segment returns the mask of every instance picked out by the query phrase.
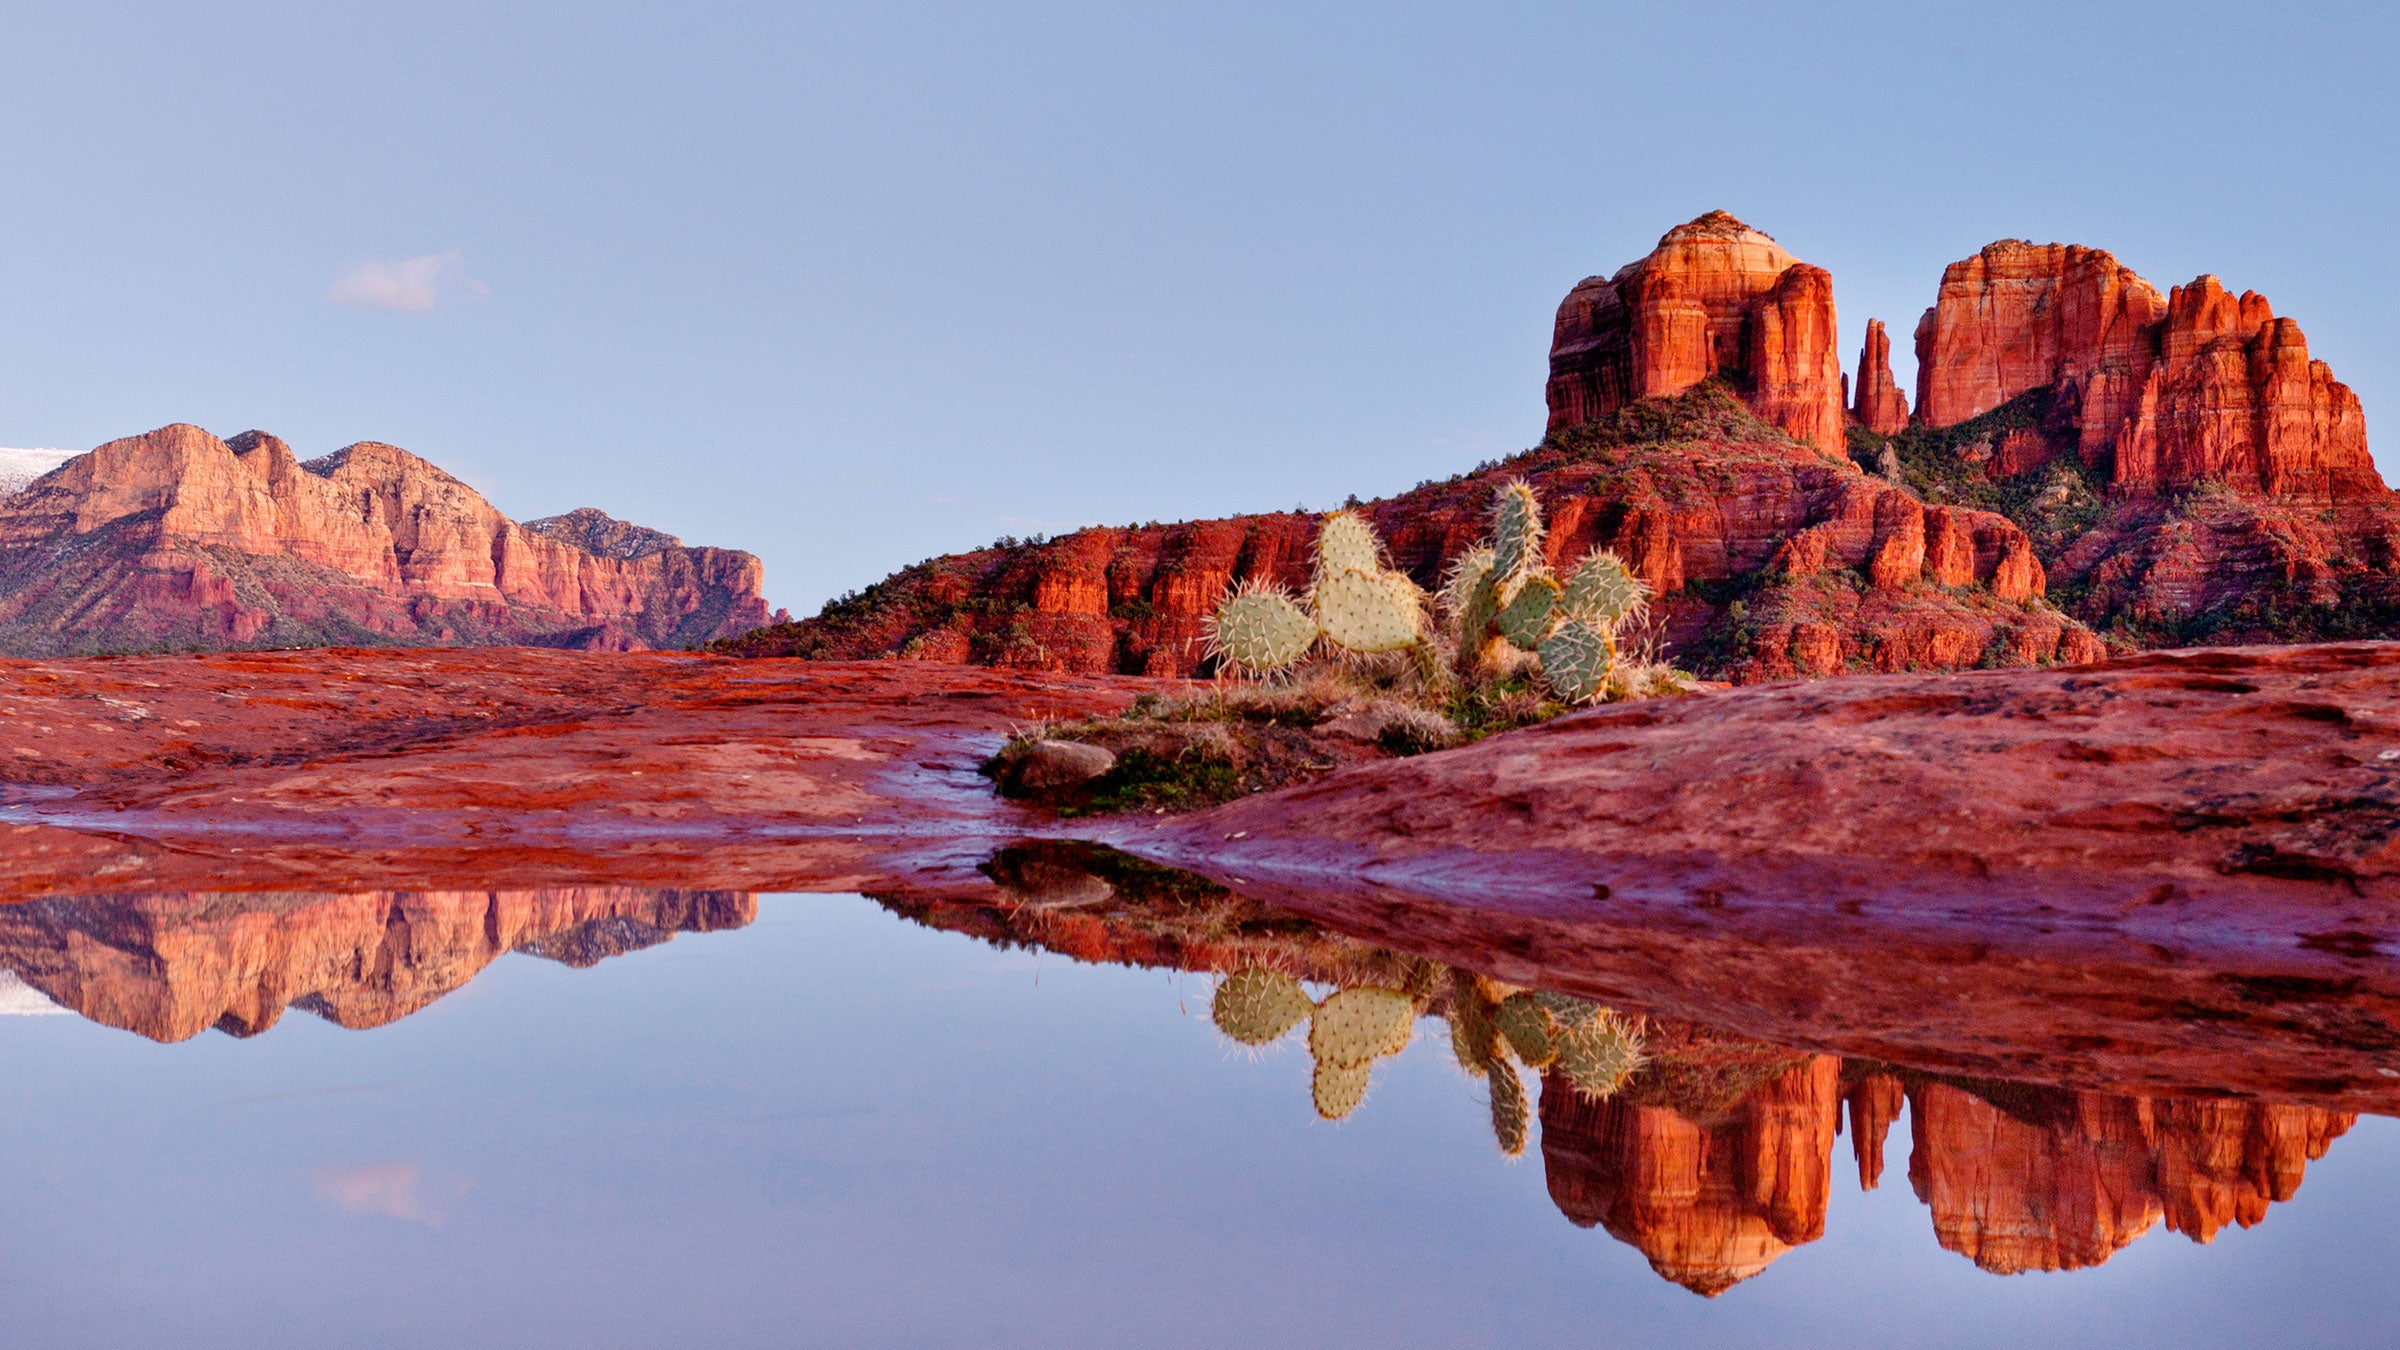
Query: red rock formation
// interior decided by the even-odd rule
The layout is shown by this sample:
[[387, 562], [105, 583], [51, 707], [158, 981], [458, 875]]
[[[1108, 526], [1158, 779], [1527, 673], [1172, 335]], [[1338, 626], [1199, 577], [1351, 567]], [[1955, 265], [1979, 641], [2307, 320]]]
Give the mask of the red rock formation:
[[99, 1022], [161, 1041], [178, 1041], [212, 1028], [246, 1037], [267, 1030], [295, 1003], [346, 1028], [366, 1028], [394, 1022], [462, 986], [500, 955], [521, 950], [578, 965], [667, 940], [677, 933], [741, 927], [756, 917], [753, 896], [729, 893], [580, 888], [529, 892], [113, 896], [99, 901], [0, 906], [0, 965], [58, 1004]]
[[1890, 367], [1888, 334], [1881, 320], [1872, 318], [1868, 323], [1859, 359], [1852, 418], [1859, 425], [1879, 435], [1894, 435], [1906, 428], [1909, 416], [1907, 399], [1897, 387]]
[[2001, 240], [1945, 270], [1937, 302], [1918, 325], [1918, 418], [1929, 427], [1951, 426], [2033, 390], [2050, 390], [2074, 448], [2088, 464], [2109, 468], [2119, 489], [2140, 494], [2210, 480], [2269, 495], [2317, 499], [2382, 498], [2386, 490], [2367, 453], [2363, 415], [2355, 395], [2312, 358], [2296, 324], [2274, 318], [2267, 300], [2253, 292], [2233, 297], [2210, 275], [2165, 297], [2104, 251]]
[[391, 446], [362, 442], [304, 465], [282, 441], [255, 431], [223, 442], [196, 427], [179, 425], [104, 445], [68, 462], [0, 505], [0, 649], [23, 654], [176, 646], [527, 642], [624, 650], [689, 643], [747, 629], [767, 620], [759, 563], [749, 554], [699, 548], [586, 511], [528, 528], [509, 521], [472, 489], [423, 460]]
[[1829, 273], [1798, 263], [1766, 236], [1723, 212], [1712, 212], [1666, 233], [1652, 253], [1607, 278], [1588, 278], [1572, 289], [1557, 313], [1547, 394], [1552, 432], [1592, 422], [1636, 400], [1680, 393], [1716, 373], [1727, 372], [1746, 387], [1752, 405], [1770, 424], [1834, 457], [1843, 454], [1841, 372], [1835, 345], [1835, 314]]
[[2304, 1106], [2254, 1103], [2232, 1099], [2184, 1100], [2018, 1089], [2022, 1104], [2013, 1112], [1960, 1088], [1935, 1082], [1910, 1095], [1912, 1138], [1910, 1178], [1918, 1197], [1930, 1207], [1940, 1244], [1999, 1274], [2097, 1266], [2165, 1217], [2168, 1228], [2206, 1244], [2227, 1222], [2249, 1227], [2264, 1219], [2270, 1203], [2291, 1199], [2308, 1164], [2355, 1122], [2355, 1115]]
[[1710, 1298], [1758, 1273], [1786, 1251], [1823, 1236], [1841, 1064], [1832, 1056], [1817, 1056], [1775, 1077], [1743, 1098], [1729, 1118], [1702, 1126], [1669, 1106], [1640, 1104], [1629, 1097], [1587, 1101], [1561, 1076], [1546, 1078], [1541, 1092], [1542, 1150], [1552, 1201], [1579, 1226], [1602, 1225], [1613, 1236], [1641, 1250], [1661, 1276]]
[[[1579, 451], [1557, 447], [1364, 507], [1397, 564], [1431, 589], [1450, 561], [1486, 535], [1493, 490], [1511, 475], [1527, 476], [1545, 501], [1552, 561], [1563, 566], [1593, 547], [1613, 548], [1655, 590], [1669, 653], [1735, 679], [1778, 678], [1864, 666], [1886, 670], [2098, 658], [2103, 648], [2089, 632], [2038, 605], [2045, 577], [2022, 530], [1999, 515], [1960, 508], [1928, 508], [1906, 490], [1773, 436], [1724, 395], [1701, 390], [1665, 407], [1670, 414], [1735, 428]], [[1059, 671], [1190, 675], [1202, 668], [1202, 622], [1230, 583], [1255, 578], [1305, 585], [1314, 519], [1276, 514], [1162, 527], [1087, 530], [1042, 544], [934, 559], [885, 582], [870, 605], [751, 635], [726, 648], [747, 654], [856, 658], [885, 654]], [[1739, 616], [1692, 584], [1760, 580]], [[1726, 652], [1715, 664], [1684, 655], [1694, 649]], [[1854, 571], [1870, 580], [1863, 592], [1846, 580]]]
[[2296, 322], [2274, 318], [2264, 298], [2251, 291], [2232, 298], [2212, 275], [2173, 290], [2159, 338], [2162, 350], [2116, 435], [2115, 483], [2137, 493], [2212, 479], [2271, 496], [2329, 500], [2388, 496], [2367, 450], [2363, 412], [2354, 392], [2334, 379], [2325, 363], [2313, 360]]

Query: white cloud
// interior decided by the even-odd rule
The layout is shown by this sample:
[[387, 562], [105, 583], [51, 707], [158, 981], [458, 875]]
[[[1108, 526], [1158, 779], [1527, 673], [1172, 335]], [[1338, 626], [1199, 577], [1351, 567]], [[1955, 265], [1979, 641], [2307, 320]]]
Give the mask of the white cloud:
[[[442, 1218], [427, 1193], [427, 1180], [417, 1165], [396, 1162], [320, 1170], [311, 1177], [317, 1194], [345, 1213], [384, 1216], [438, 1227]], [[454, 1197], [465, 1192], [463, 1185], [436, 1188]]]
[[323, 297], [338, 304], [420, 314], [446, 303], [485, 298], [490, 288], [465, 273], [460, 250], [451, 251], [392, 261], [370, 258], [355, 265], [335, 280]]

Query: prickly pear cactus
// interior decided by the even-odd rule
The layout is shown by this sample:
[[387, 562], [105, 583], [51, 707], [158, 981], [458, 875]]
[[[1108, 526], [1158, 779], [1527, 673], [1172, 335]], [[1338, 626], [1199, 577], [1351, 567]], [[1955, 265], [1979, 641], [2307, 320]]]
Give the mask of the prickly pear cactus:
[[1380, 545], [1367, 521], [1355, 512], [1344, 510], [1323, 516], [1315, 546], [1315, 580], [1320, 586], [1329, 578], [1345, 572], [1379, 573], [1382, 569]]
[[1416, 1004], [1402, 991], [1373, 987], [1356, 987], [1336, 991], [1318, 1005], [1311, 1019], [1309, 1053], [1321, 1064], [1362, 1065], [1405, 1048], [1413, 1032]]
[[1440, 608], [1454, 626], [1457, 664], [1462, 671], [1471, 672], [1481, 665], [1498, 611], [1498, 577], [1493, 549], [1479, 546], [1462, 555], [1454, 564], [1440, 598]]
[[1238, 591], [1219, 605], [1207, 633], [1209, 650], [1221, 663], [1245, 674], [1262, 675], [1287, 669], [1305, 655], [1318, 634], [1317, 622], [1285, 593], [1273, 586], [1258, 586]]
[[1574, 1085], [1579, 1093], [1588, 1098], [1605, 1098], [1615, 1094], [1645, 1061], [1638, 1033], [1613, 1012], [1603, 1008], [1561, 1027], [1555, 1038], [1558, 1054], [1557, 1067]]
[[1543, 566], [1543, 524], [1538, 501], [1531, 487], [1519, 478], [1506, 484], [1497, 492], [1494, 513], [1494, 548], [1496, 573], [1504, 579], [1512, 580], [1531, 575]]
[[1223, 1033], [1239, 1043], [1252, 1046], [1264, 1045], [1281, 1038], [1309, 1016], [1314, 1005], [1296, 979], [1280, 971], [1252, 967], [1234, 971], [1219, 984], [1212, 1002], [1212, 1020]]
[[1492, 1018], [1493, 1004], [1477, 977], [1468, 972], [1453, 970], [1451, 1010], [1449, 1015], [1453, 1053], [1461, 1069], [1472, 1077], [1485, 1077], [1488, 1063], [1498, 1054], [1498, 1035]]
[[1647, 588], [1614, 553], [1598, 549], [1584, 558], [1566, 581], [1561, 603], [1566, 612], [1599, 626], [1613, 627], [1638, 618], [1646, 604]]
[[1498, 613], [1496, 621], [1500, 634], [1521, 651], [1536, 651], [1549, 631], [1562, 589], [1556, 581], [1544, 574], [1524, 579], [1514, 595]]
[[1577, 616], [1560, 621], [1538, 645], [1543, 678], [1561, 698], [1571, 702], [1589, 702], [1604, 695], [1616, 664], [1617, 650], [1612, 631]]
[[1321, 580], [1315, 591], [1317, 623], [1329, 641], [1354, 653], [1377, 653], [1403, 650], [1419, 641], [1421, 606], [1413, 596], [1403, 603], [1377, 573], [1349, 571]]
[[1501, 1002], [1493, 1015], [1493, 1025], [1519, 1060], [1529, 1067], [1539, 1070], [1549, 1067], [1557, 1058], [1551, 1018], [1534, 996], [1520, 992]]
[[1336, 1064], [1318, 1060], [1312, 1075], [1312, 1101], [1319, 1116], [1328, 1121], [1337, 1121], [1347, 1116], [1363, 1101], [1370, 1079], [1369, 1064]]
[[1503, 1155], [1513, 1158], [1522, 1156], [1528, 1141], [1530, 1112], [1523, 1084], [1515, 1069], [1504, 1060], [1496, 1058], [1488, 1064], [1489, 1103], [1494, 1134]]

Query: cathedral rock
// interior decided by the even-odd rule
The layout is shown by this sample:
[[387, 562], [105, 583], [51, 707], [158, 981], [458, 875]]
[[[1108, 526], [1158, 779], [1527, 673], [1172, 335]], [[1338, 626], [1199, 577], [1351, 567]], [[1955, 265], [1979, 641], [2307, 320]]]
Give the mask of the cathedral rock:
[[1575, 286], [1557, 310], [1547, 392], [1550, 432], [1592, 422], [1637, 400], [1680, 393], [1715, 375], [1725, 375], [1766, 422], [1833, 457], [1844, 450], [1844, 401], [1830, 273], [1796, 260], [1769, 237], [1719, 210], [1669, 231], [1650, 254], [1606, 278], [1591, 277]]

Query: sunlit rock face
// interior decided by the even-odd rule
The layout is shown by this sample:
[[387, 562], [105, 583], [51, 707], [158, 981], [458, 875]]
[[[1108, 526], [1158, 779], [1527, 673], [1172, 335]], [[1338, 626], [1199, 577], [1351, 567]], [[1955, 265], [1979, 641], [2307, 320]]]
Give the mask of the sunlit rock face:
[[1627, 1096], [1594, 1102], [1584, 1099], [1562, 1078], [1551, 1076], [1543, 1084], [1541, 1146], [1552, 1198], [1566, 1216], [1582, 1226], [1597, 1225], [1643, 1252], [1659, 1275], [1711, 1298], [1761, 1271], [1791, 1248], [1822, 1237], [1830, 1182], [1830, 1156], [1837, 1125], [1841, 1061], [1833, 1056], [1815, 1056], [1776, 1075], [1741, 1099], [1726, 1117], [1702, 1124], [1671, 1106]]
[[93, 1020], [160, 1041], [179, 1041], [213, 1028], [244, 1037], [264, 1031], [295, 1006], [351, 1029], [387, 1025], [458, 989], [503, 953], [522, 951], [580, 966], [666, 940], [678, 932], [742, 927], [755, 917], [755, 898], [739, 893], [586, 888], [512, 892], [121, 896], [90, 900], [33, 900], [0, 906], [0, 963], [27, 992]]
[[1766, 235], [1719, 210], [1668, 231], [1652, 252], [1608, 277], [1590, 277], [1572, 289], [1556, 314], [1547, 395], [1551, 432], [1594, 421], [1640, 399], [1679, 394], [1713, 375], [1729, 375], [1765, 421], [1832, 456], [1843, 453], [1843, 402], [1831, 274], [1795, 259]]
[[20, 655], [264, 645], [424, 645], [518, 643], [614, 650], [680, 646], [752, 628], [768, 619], [759, 561], [747, 553], [696, 547], [586, 511], [520, 526], [455, 477], [397, 447], [367, 441], [304, 463], [281, 440], [254, 430], [225, 442], [194, 426], [172, 425], [76, 456], [0, 502], [0, 652]]
[[1960, 423], [2037, 389], [2052, 392], [2065, 435], [2088, 464], [2106, 469], [2119, 489], [2140, 494], [2210, 481], [2272, 496], [2332, 500], [2382, 496], [2386, 490], [2368, 455], [2363, 413], [2356, 395], [2311, 354], [2299, 327], [2254, 291], [2233, 295], [2211, 274], [2164, 295], [2104, 250], [2004, 239], [1945, 269], [1937, 299], [1917, 326], [1918, 420], [1933, 428]]
[[2355, 1114], [2299, 1105], [2111, 1096], [2099, 1093], [2020, 1089], [2006, 1095], [2007, 1106], [1938, 1082], [1911, 1094], [1911, 1185], [1930, 1209], [1940, 1244], [1997, 1273], [2083, 1268], [2101, 1263], [2164, 1218], [2167, 1227], [2205, 1244], [2229, 1223], [2248, 1228], [2265, 1218], [2269, 1204], [2292, 1198], [2306, 1168], [2355, 1122]]

